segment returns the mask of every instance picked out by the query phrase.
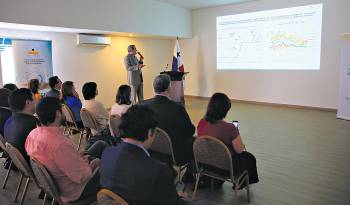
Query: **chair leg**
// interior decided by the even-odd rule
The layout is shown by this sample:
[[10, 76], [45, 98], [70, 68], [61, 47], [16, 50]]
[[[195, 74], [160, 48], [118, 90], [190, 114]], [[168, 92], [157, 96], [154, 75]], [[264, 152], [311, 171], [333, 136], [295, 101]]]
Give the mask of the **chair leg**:
[[235, 197], [234, 204], [237, 205], [238, 203], [238, 192], [239, 184], [238, 179], [235, 183], [235, 191], [234, 189], [235, 193]]
[[17, 199], [21, 185], [22, 184], [23, 178], [24, 177], [22, 173], [21, 174], [20, 180], [16, 191], [16, 192], [14, 200], [15, 203], [17, 200]]
[[249, 181], [249, 177], [247, 174], [246, 179], [246, 184], [247, 198], [249, 204], [250, 202], [250, 194]]
[[178, 182], [181, 182], [181, 166], [179, 166], [178, 171]]
[[47, 197], [47, 194], [45, 193], [43, 201], [43, 204], [41, 205], [45, 205]]
[[24, 190], [21, 197], [20, 204], [21, 205], [23, 204], [23, 201], [27, 191], [28, 186], [30, 179], [30, 177], [28, 177], [26, 182], [25, 185]]
[[2, 189], [5, 189], [8, 179], [10, 173], [12, 168], [12, 159], [11, 161], [9, 167], [7, 171], [7, 173], [4, 180], [3, 184]]
[[195, 197], [198, 187], [200, 176], [201, 174], [196, 173], [196, 181], [194, 190], [192, 196], [192, 201], [193, 199], [194, 201]]
[[78, 144], [77, 150], [79, 151], [81, 143], [84, 133], [82, 132], [81, 131], [79, 139]]
[[209, 179], [212, 181], [210, 181], [211, 185], [211, 188], [213, 191], [214, 187], [214, 178]]
[[52, 205], [54, 205], [55, 199], [53, 197], [51, 204]]
[[92, 134], [89, 132], [87, 132], [86, 135], [86, 140], [89, 141]]
[[69, 128], [67, 124], [65, 127], [64, 125], [64, 132], [63, 130], [64, 135], [66, 135], [70, 133], [68, 132], [67, 134], [67, 129], [69, 132]]

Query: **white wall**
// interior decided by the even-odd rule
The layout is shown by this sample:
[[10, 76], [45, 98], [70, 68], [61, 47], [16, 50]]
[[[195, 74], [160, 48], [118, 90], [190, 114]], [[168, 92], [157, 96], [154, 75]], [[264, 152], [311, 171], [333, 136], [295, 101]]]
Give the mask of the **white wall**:
[[[341, 34], [350, 31], [350, 25], [349, 21], [350, 17], [350, 0], [260, 0], [247, 3], [197, 10], [193, 10], [193, 39], [185, 39], [180, 42], [183, 53], [186, 70], [190, 72], [189, 76], [188, 74], [185, 94], [190, 95], [210, 97], [214, 92], [223, 92], [228, 94], [230, 98], [234, 99], [263, 102], [330, 108], [337, 108], [339, 76]], [[316, 71], [216, 71], [216, 17], [218, 16], [274, 9], [306, 5], [322, 2], [324, 7], [323, 21], [321, 65], [321, 69]]]
[[171, 62], [172, 56], [173, 42], [170, 40], [162, 39], [140, 38], [112, 37], [112, 45], [105, 47], [86, 47], [76, 46], [76, 35], [67, 33], [41, 32], [36, 32], [4, 29], [0, 29], [0, 36], [27, 39], [52, 40], [53, 50], [53, 69], [54, 75], [58, 75], [62, 81], [70, 80], [74, 81], [82, 99], [81, 90], [83, 83], [90, 81], [94, 81], [98, 84], [99, 94], [97, 99], [103, 102], [106, 107], [110, 107], [114, 103], [116, 91], [119, 85], [127, 83], [127, 75], [123, 63], [124, 56], [127, 55], [127, 46], [130, 44], [135, 44], [140, 52], [144, 55], [146, 66], [143, 73], [144, 79], [144, 91], [146, 99], [153, 96], [153, 90], [152, 83], [155, 76], [159, 74], [167, 63]]
[[192, 33], [191, 22], [191, 13], [189, 10], [153, 0], [59, 0], [1, 0], [0, 9], [0, 22], [25, 24], [60, 27], [123, 32], [128, 32], [144, 34], [172, 36], [191, 37]]

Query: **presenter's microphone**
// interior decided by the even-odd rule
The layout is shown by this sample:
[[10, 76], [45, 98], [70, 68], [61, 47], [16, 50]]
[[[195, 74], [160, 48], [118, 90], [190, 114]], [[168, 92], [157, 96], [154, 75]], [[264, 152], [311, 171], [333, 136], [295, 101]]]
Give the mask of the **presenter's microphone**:
[[139, 54], [141, 58], [144, 58], [140, 52], [136, 52], [138, 53], [138, 56]]

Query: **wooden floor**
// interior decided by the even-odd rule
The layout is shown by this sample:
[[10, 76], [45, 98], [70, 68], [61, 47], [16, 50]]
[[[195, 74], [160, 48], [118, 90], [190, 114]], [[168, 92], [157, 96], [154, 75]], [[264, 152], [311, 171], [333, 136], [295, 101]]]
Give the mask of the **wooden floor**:
[[[251, 205], [350, 205], [350, 122], [336, 119], [336, 115], [332, 112], [302, 109], [240, 103], [233, 103], [226, 120], [238, 120], [241, 134], [248, 151], [256, 155], [260, 182], [251, 187]], [[223, 188], [216, 190], [207, 189], [199, 191], [198, 197], [204, 197], [214, 201], [218, 204], [233, 204], [234, 194], [228, 184], [224, 184]], [[187, 109], [195, 126], [205, 113], [207, 100], [190, 98], [186, 100]], [[11, 202], [14, 192], [18, 177], [10, 177], [8, 189], [0, 191], [0, 205], [11, 205], [16, 203]], [[38, 190], [32, 182], [24, 204], [41, 204], [41, 201], [36, 199]], [[247, 204], [245, 191], [241, 191], [238, 195], [240, 204]], [[0, 178], [2, 183], [4, 172], [1, 165], [0, 170]]]

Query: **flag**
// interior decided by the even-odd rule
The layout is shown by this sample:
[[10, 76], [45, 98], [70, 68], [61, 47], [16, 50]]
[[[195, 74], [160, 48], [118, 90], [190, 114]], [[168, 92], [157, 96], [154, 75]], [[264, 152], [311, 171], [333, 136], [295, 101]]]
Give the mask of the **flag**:
[[184, 72], [184, 66], [182, 60], [182, 55], [180, 50], [179, 41], [178, 43], [178, 39], [177, 37], [176, 43], [174, 49], [173, 58], [172, 67], [172, 71], [179, 72]]

